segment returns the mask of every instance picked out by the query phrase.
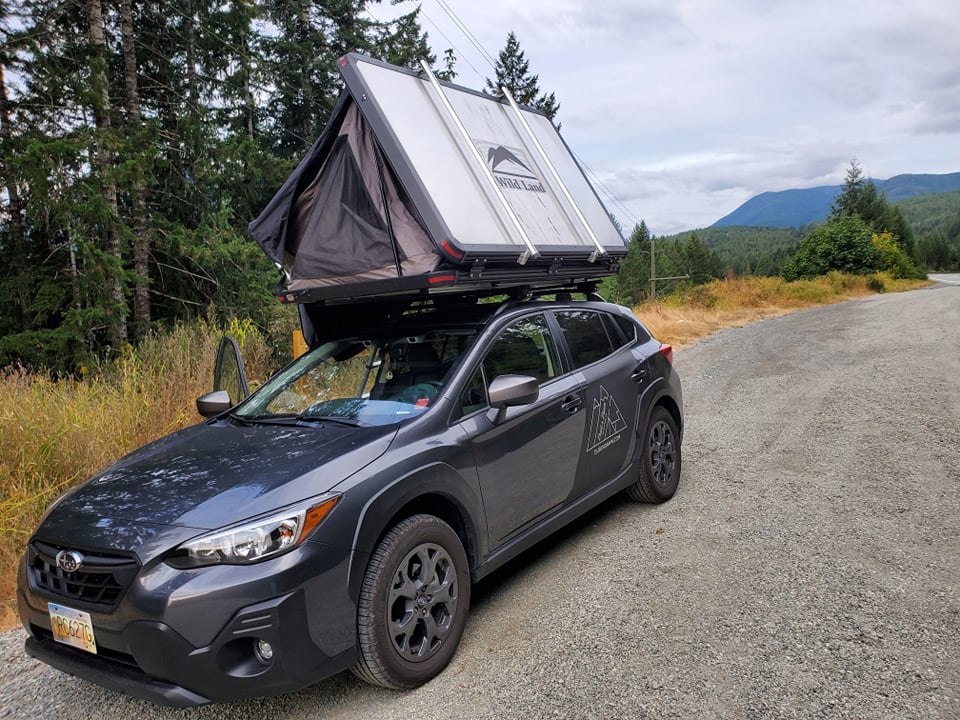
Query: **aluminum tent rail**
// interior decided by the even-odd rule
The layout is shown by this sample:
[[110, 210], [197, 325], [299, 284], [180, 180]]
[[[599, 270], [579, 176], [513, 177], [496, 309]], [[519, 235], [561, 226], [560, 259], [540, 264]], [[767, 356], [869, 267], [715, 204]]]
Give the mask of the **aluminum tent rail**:
[[529, 238], [519, 219], [498, 185], [491, 170], [487, 166], [461, 120], [444, 94], [441, 86], [427, 63], [421, 58], [420, 64], [431, 86], [448, 116], [456, 128], [461, 138], [470, 151], [470, 157], [474, 158], [476, 162], [475, 167], [480, 169], [479, 175], [485, 180], [511, 221], [514, 228], [528, 249], [517, 258], [518, 264], [523, 265], [530, 259], [538, 257], [540, 253]]

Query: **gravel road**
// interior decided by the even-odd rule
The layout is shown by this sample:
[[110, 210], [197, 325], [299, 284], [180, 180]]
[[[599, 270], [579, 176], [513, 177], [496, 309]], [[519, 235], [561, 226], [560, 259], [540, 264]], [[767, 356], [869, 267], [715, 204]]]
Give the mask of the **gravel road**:
[[678, 495], [664, 506], [639, 506], [620, 499], [608, 503], [479, 586], [463, 643], [451, 666], [428, 686], [407, 694], [377, 690], [344, 673], [291, 696], [183, 711], [158, 708], [60, 674], [23, 656], [20, 630], [0, 635], [0, 718], [240, 718], [579, 718], [960, 718], [960, 286], [941, 284], [921, 291], [878, 296], [816, 309], [717, 334], [680, 350], [675, 360], [684, 380], [687, 420], [683, 477]]

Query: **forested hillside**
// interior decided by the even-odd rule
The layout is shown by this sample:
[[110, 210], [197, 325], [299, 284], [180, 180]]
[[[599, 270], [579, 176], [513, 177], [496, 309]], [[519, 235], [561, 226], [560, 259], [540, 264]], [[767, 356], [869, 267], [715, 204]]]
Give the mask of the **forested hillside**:
[[[723, 266], [739, 276], [749, 274], [764, 276], [779, 274], [785, 262], [796, 249], [801, 239], [808, 235], [818, 224], [810, 224], [798, 227], [713, 226], [657, 238], [657, 242], [682, 243], [693, 233], [716, 254]], [[917, 263], [928, 270], [960, 270], [960, 191], [931, 193], [914, 196], [889, 204], [901, 212], [910, 232], [899, 231], [905, 238]]]
[[115, 355], [154, 327], [209, 312], [255, 318], [264, 327], [280, 309], [271, 296], [279, 274], [244, 235], [246, 224], [259, 212], [322, 129], [340, 89], [335, 60], [348, 51], [370, 52], [401, 66], [431, 56], [416, 7], [395, 21], [379, 23], [362, 14], [365, 2], [169, 2], [165, 0], [60, 3], [49, 0], [0, 0], [0, 366], [14, 361], [72, 372], [108, 349]]
[[[842, 186], [834, 185], [762, 193], [748, 200], [732, 212], [719, 220], [712, 226], [795, 227], [826, 220], [829, 216], [833, 199], [841, 190]], [[960, 189], [960, 172], [944, 174], [901, 174], [885, 180], [870, 180], [876, 188], [891, 203], [922, 194], [949, 192]]]
[[[768, 276], [777, 274], [786, 258], [792, 253], [809, 228], [750, 227], [744, 226], [713, 226], [692, 231], [714, 251], [725, 269], [732, 269], [735, 275], [749, 275]], [[681, 241], [691, 234], [687, 232], [663, 237], [665, 241]]]
[[938, 233], [947, 233], [956, 229], [960, 221], [960, 191], [928, 194], [901, 200], [897, 204], [917, 234]]
[[915, 234], [918, 238], [917, 251], [920, 261], [930, 270], [960, 270], [960, 191], [940, 193], [923, 195], [900, 201], [897, 205], [913, 228]]

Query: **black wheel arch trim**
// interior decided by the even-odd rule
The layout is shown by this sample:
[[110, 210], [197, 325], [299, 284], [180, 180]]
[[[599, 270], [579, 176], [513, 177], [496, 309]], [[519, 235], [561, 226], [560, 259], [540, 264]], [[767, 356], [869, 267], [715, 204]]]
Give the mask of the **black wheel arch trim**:
[[[670, 413], [676, 423], [680, 441], [682, 444], [683, 432], [683, 417], [682, 408], [680, 404], [670, 391], [669, 385], [662, 378], [658, 378], [644, 391], [643, 395], [653, 394], [647, 406], [645, 415], [637, 426], [636, 431], [638, 438], [642, 439], [652, 416], [656, 408], [662, 406]], [[642, 443], [638, 443], [637, 454], [638, 456]], [[641, 396], [641, 405], [643, 402], [643, 396]]]
[[[451, 466], [438, 462], [399, 476], [368, 500], [361, 510], [352, 547], [348, 575], [348, 594], [355, 602], [358, 597], [363, 578], [370, 556], [383, 536], [397, 523], [409, 515], [424, 513], [433, 514], [451, 525], [461, 538], [467, 555], [471, 579], [475, 576], [478, 559], [483, 556], [485, 542], [483, 538], [486, 529], [482, 514], [482, 500], [472, 493], [463, 477]], [[455, 512], [457, 517], [451, 519], [448, 512], [438, 513], [437, 507], [444, 507]]]

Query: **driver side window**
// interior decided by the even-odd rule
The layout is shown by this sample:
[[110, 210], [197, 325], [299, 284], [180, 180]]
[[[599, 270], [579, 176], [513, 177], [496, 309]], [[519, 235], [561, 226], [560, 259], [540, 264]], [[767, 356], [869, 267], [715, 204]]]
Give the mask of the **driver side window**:
[[502, 331], [471, 378], [461, 397], [462, 413], [466, 415], [484, 407], [488, 404], [486, 388], [496, 376], [510, 374], [533, 376], [541, 385], [562, 373], [555, 344], [544, 315], [538, 314], [520, 319]]

